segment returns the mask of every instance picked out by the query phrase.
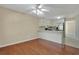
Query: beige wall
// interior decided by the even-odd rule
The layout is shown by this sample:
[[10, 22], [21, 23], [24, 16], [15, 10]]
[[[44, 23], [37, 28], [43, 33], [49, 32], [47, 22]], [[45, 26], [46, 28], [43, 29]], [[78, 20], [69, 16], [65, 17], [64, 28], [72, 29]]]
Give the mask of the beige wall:
[[15, 12], [11, 10], [4, 8], [0, 8], [0, 46], [3, 45], [4, 45], [17, 42], [26, 40], [26, 41], [37, 37], [38, 26], [38, 22], [39, 22], [38, 18], [35, 17], [27, 14], [23, 14], [18, 12]]

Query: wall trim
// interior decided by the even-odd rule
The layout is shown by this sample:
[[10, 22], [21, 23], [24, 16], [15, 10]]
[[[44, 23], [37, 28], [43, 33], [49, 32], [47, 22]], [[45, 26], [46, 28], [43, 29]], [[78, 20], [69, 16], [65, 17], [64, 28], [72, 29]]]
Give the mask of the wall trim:
[[79, 40], [73, 39], [69, 37], [66, 37], [65, 40], [66, 40], [65, 45], [71, 46], [75, 48], [79, 48], [79, 43], [78, 45], [79, 41]]
[[38, 39], [38, 37], [34, 37], [36, 38], [32, 38], [21, 41], [11, 43], [2, 45], [0, 45], [0, 49], [1, 48], [13, 45], [21, 43], [32, 40]]

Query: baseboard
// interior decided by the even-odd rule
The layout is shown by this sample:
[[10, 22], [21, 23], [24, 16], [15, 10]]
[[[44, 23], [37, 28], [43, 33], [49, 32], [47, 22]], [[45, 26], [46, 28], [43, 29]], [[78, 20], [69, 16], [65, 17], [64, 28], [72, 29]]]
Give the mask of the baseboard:
[[66, 38], [65, 40], [66, 40], [65, 44], [76, 48], [79, 48], [79, 40], [74, 39], [70, 38]]
[[34, 37], [36, 38], [30, 38], [25, 40], [12, 43], [1, 45], [0, 44], [0, 48], [6, 47], [12, 45], [21, 43], [32, 40], [38, 39], [38, 37]]

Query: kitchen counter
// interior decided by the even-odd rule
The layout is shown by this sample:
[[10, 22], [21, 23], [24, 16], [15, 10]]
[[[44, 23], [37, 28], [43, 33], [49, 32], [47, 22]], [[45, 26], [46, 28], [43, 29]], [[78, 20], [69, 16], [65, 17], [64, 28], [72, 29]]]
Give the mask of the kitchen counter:
[[45, 39], [51, 41], [59, 43], [62, 43], [62, 36], [63, 32], [61, 31], [41, 31], [38, 33], [39, 37], [40, 38]]

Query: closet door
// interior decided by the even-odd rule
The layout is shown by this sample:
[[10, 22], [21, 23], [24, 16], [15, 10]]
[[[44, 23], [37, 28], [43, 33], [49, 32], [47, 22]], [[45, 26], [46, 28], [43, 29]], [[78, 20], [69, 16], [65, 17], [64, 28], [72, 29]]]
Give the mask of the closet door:
[[70, 21], [66, 21], [66, 30], [65, 34], [66, 32], [66, 37], [70, 39], [75, 39], [75, 23], [76, 25], [75, 20], [68, 20]]

